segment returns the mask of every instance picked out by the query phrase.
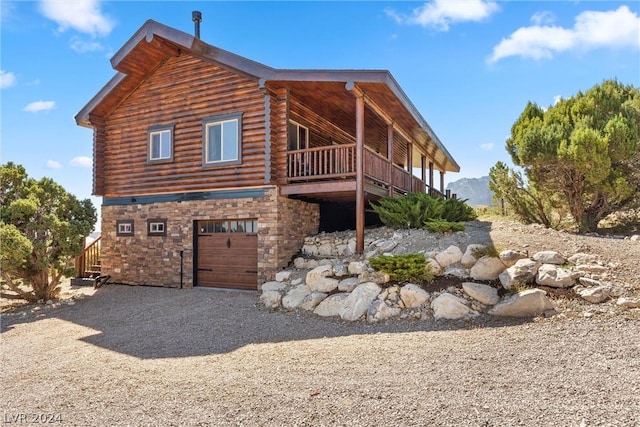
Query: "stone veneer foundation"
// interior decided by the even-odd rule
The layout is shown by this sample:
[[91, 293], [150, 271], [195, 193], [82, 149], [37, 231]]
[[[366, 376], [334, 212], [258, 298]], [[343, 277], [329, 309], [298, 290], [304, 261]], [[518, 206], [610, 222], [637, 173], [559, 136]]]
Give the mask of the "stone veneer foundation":
[[[101, 253], [102, 273], [111, 275], [111, 282], [141, 285], [179, 287], [181, 283], [181, 262], [180, 251], [183, 251], [182, 268], [182, 287], [193, 287], [194, 225], [195, 220], [258, 219], [258, 282], [256, 286], [275, 277], [275, 273], [288, 265], [294, 255], [300, 251], [305, 236], [318, 233], [319, 223], [319, 205], [280, 196], [276, 187], [267, 187], [263, 197], [255, 197], [108, 206], [102, 206], [102, 234]], [[166, 219], [166, 236], [147, 236], [147, 219]], [[134, 220], [134, 236], [117, 236], [117, 220]]]

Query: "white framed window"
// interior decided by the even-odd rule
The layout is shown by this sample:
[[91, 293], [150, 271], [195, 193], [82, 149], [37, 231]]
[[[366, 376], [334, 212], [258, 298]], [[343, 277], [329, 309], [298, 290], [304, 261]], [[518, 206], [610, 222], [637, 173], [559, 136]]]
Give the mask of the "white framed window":
[[148, 160], [151, 162], [173, 161], [173, 125], [168, 125], [166, 126], [153, 126], [148, 129]]
[[132, 236], [134, 233], [134, 224], [133, 220], [117, 220], [116, 223], [116, 235], [119, 236]]
[[306, 127], [294, 121], [290, 120], [288, 128], [288, 150], [290, 151], [308, 148], [309, 134], [309, 129]]
[[204, 163], [208, 165], [231, 164], [236, 164], [241, 162], [241, 130], [242, 126], [240, 114], [223, 116], [216, 116], [203, 120], [204, 142]]
[[167, 219], [147, 219], [147, 234], [150, 236], [167, 236]]

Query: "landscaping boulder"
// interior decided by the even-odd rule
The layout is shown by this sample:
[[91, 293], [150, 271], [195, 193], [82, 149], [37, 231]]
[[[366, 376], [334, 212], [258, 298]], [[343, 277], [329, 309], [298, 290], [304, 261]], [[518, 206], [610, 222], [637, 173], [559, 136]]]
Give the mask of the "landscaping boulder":
[[565, 258], [559, 253], [555, 251], [547, 250], [538, 252], [533, 255], [532, 259], [541, 263], [544, 264], [562, 265], [566, 262]]
[[345, 299], [351, 294], [348, 293], [337, 293], [329, 296], [323, 300], [318, 304], [314, 310], [314, 314], [325, 317], [338, 316], [341, 308], [343, 307]]
[[570, 271], [552, 264], [542, 264], [539, 268], [536, 277], [536, 283], [539, 285], [557, 288], [567, 288], [575, 285], [575, 280]]
[[533, 282], [539, 267], [540, 263], [530, 259], [520, 259], [512, 266], [503, 271], [499, 276], [500, 281], [504, 289], [511, 289], [516, 286], [520, 286], [529, 283]]
[[370, 304], [367, 310], [367, 321], [372, 323], [388, 319], [400, 315], [401, 309], [397, 307], [391, 307], [387, 305], [384, 301], [378, 300]]
[[460, 262], [462, 258], [463, 254], [459, 247], [455, 246], [456, 245], [451, 245], [445, 250], [435, 255], [435, 259], [441, 266], [445, 268], [452, 264]]
[[282, 299], [282, 295], [279, 291], [271, 290], [269, 291], [263, 291], [260, 297], [260, 302], [266, 307], [270, 309], [274, 309], [280, 307]]
[[297, 308], [301, 304], [303, 300], [307, 295], [311, 293], [310, 289], [307, 285], [303, 284], [290, 290], [282, 299], [282, 304], [284, 308], [291, 309]]
[[485, 245], [479, 244], [471, 244], [467, 246], [467, 247], [464, 253], [460, 262], [463, 267], [470, 268], [476, 263], [477, 259], [474, 253], [478, 250], [485, 248]]
[[377, 297], [381, 290], [381, 289], [376, 283], [371, 282], [361, 284], [353, 290], [345, 300], [342, 307], [339, 311], [339, 315], [343, 320], [354, 321], [360, 318], [366, 313], [369, 306]]
[[483, 256], [471, 267], [469, 274], [472, 279], [477, 280], [495, 280], [499, 278], [500, 273], [506, 269], [506, 267], [499, 258]]
[[517, 293], [509, 297], [496, 305], [488, 311], [489, 314], [498, 316], [521, 317], [531, 317], [545, 313], [554, 309], [553, 305], [546, 295], [545, 291], [538, 289], [529, 289]]
[[611, 291], [609, 287], [603, 286], [599, 286], [593, 287], [584, 288], [577, 290], [578, 295], [587, 301], [596, 304], [601, 303], [609, 299]]
[[304, 297], [302, 301], [299, 306], [299, 308], [310, 311], [314, 310], [319, 303], [327, 297], [327, 293], [317, 292], [312, 292]]
[[419, 307], [426, 303], [429, 299], [429, 293], [415, 284], [407, 284], [400, 289], [400, 297], [406, 309], [407, 308], [414, 308]]
[[466, 294], [477, 301], [485, 305], [495, 305], [499, 300], [497, 289], [487, 285], [470, 282], [466, 282], [461, 285]]
[[447, 319], [454, 320], [478, 316], [480, 314], [466, 306], [464, 300], [461, 299], [449, 293], [443, 293], [433, 300], [431, 304], [434, 313], [434, 317], [436, 320], [443, 319]]

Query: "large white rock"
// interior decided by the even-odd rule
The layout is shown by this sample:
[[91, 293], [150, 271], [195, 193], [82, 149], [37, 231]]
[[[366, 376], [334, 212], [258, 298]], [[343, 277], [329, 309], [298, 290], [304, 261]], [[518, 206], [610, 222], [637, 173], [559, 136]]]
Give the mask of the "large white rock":
[[338, 287], [338, 280], [329, 278], [328, 276], [333, 276], [333, 269], [331, 265], [320, 265], [307, 273], [305, 282], [311, 291], [330, 292]]
[[406, 308], [413, 308], [420, 307], [428, 301], [430, 296], [428, 292], [418, 286], [414, 284], [407, 284], [400, 289], [400, 297], [403, 303]]
[[469, 277], [469, 270], [466, 269], [462, 267], [454, 265], [451, 265], [447, 267], [443, 273], [444, 276], [450, 276], [465, 279]]
[[283, 283], [279, 281], [268, 281], [270, 282], [265, 282], [261, 287], [262, 292], [273, 291], [284, 291], [286, 288], [286, 284]]
[[472, 310], [465, 305], [463, 300], [449, 293], [443, 293], [431, 302], [431, 307], [434, 312], [434, 319], [447, 319], [454, 320], [464, 318], [474, 317], [480, 314], [476, 311]]
[[478, 250], [485, 248], [485, 245], [479, 244], [471, 244], [467, 246], [467, 247], [464, 253], [460, 262], [463, 267], [470, 268], [475, 264], [478, 259], [475, 257], [474, 253]]
[[282, 299], [282, 304], [284, 308], [291, 309], [297, 308], [301, 303], [306, 296], [312, 292], [307, 285], [303, 284], [291, 289]]
[[349, 263], [348, 268], [349, 273], [353, 275], [358, 275], [362, 273], [368, 269], [367, 263], [360, 261], [354, 261]]
[[590, 287], [581, 289], [577, 291], [578, 295], [587, 301], [596, 304], [601, 303], [607, 300], [610, 296], [610, 288], [605, 286], [599, 286], [595, 287]]
[[607, 267], [601, 265], [595, 264], [582, 264], [575, 266], [574, 269], [579, 272], [588, 273], [597, 273], [595, 274], [603, 273], [607, 272]]
[[292, 272], [287, 270], [283, 270], [285, 271], [280, 271], [276, 273], [275, 278], [276, 281], [279, 282], [283, 282], [289, 280], [292, 274]]
[[310, 294], [306, 295], [300, 304], [299, 308], [310, 311], [315, 309], [318, 304], [327, 297], [327, 293], [317, 292], [313, 292]]
[[359, 278], [355, 277], [350, 277], [340, 281], [338, 284], [338, 290], [341, 292], [352, 292], [360, 283], [360, 282]]
[[392, 239], [387, 239], [376, 243], [377, 249], [378, 247], [378, 252], [379, 254], [383, 254], [389, 252], [390, 252], [397, 246], [397, 242]]
[[333, 254], [333, 247], [331, 244], [325, 243], [327, 244], [323, 244], [318, 247], [318, 255], [323, 257], [332, 256]]
[[282, 295], [280, 292], [273, 290], [269, 291], [265, 291], [261, 294], [260, 298], [260, 302], [267, 308], [274, 309], [280, 307], [282, 299]]
[[357, 320], [365, 314], [369, 306], [377, 297], [381, 290], [381, 289], [376, 283], [371, 282], [361, 284], [355, 288], [353, 292], [344, 300], [344, 304], [338, 313], [343, 320], [353, 321]]
[[302, 252], [307, 255], [314, 256], [318, 255], [318, 249], [316, 245], [310, 244], [305, 244], [302, 249]]
[[549, 264], [560, 265], [566, 262], [565, 258], [559, 253], [555, 251], [547, 250], [545, 251], [541, 251], [534, 254], [532, 258], [534, 260], [542, 263], [543, 264]]
[[506, 269], [506, 267], [499, 258], [483, 256], [472, 266], [469, 273], [471, 278], [475, 280], [495, 280], [499, 278], [500, 273]]
[[513, 266], [518, 260], [527, 258], [527, 255], [521, 252], [511, 249], [500, 252], [499, 257], [500, 259], [507, 268]]
[[570, 271], [552, 264], [542, 264], [538, 270], [536, 277], [536, 283], [540, 285], [553, 287], [556, 288], [567, 288], [575, 285], [575, 280]]
[[520, 259], [512, 266], [503, 271], [499, 276], [500, 281], [504, 289], [511, 289], [515, 286], [523, 285], [534, 281], [537, 272], [540, 265], [540, 263], [530, 259]]
[[314, 311], [315, 314], [323, 317], [338, 316], [341, 308], [343, 307], [345, 299], [351, 294], [347, 293], [338, 293], [329, 296], [318, 304]]
[[501, 302], [495, 305], [488, 313], [492, 315], [500, 316], [519, 317], [529, 317], [539, 315], [554, 309], [553, 305], [546, 295], [545, 291], [538, 289], [529, 289], [513, 295]]
[[368, 307], [367, 312], [367, 321], [371, 323], [381, 321], [400, 315], [401, 309], [397, 307], [392, 307], [388, 306], [385, 302], [380, 300], [376, 300]]
[[452, 264], [460, 262], [462, 258], [463, 254], [459, 247], [455, 246], [456, 245], [451, 245], [445, 250], [439, 253], [435, 257], [436, 261], [443, 267], [445, 268]]
[[429, 257], [426, 257], [426, 262], [432, 273], [437, 276], [442, 275], [442, 274], [444, 270], [442, 266], [433, 258]]
[[369, 282], [373, 282], [377, 284], [384, 284], [389, 282], [390, 278], [389, 274], [381, 271], [375, 271], [373, 272], [365, 271], [359, 275], [358, 278], [361, 283]]
[[622, 297], [620, 297], [615, 303], [619, 306], [630, 308], [640, 308], [640, 298]]
[[463, 289], [467, 295], [479, 302], [485, 305], [495, 305], [499, 300], [497, 289], [487, 285], [469, 282], [466, 282], [462, 284]]

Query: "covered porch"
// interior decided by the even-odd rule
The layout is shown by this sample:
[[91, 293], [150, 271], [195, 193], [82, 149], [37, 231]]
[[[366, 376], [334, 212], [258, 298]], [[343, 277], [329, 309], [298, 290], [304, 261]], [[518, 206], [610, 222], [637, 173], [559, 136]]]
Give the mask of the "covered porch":
[[274, 156], [281, 195], [313, 200], [334, 201], [355, 203], [357, 240], [355, 249], [361, 253], [364, 248], [365, 205], [369, 202], [384, 196], [402, 195], [411, 192], [425, 192], [434, 196], [449, 197], [444, 190], [444, 173], [460, 171], [458, 165], [388, 72], [367, 72], [353, 71], [320, 73], [312, 71], [293, 72], [280, 71], [280, 77], [285, 76], [290, 79], [267, 82], [266, 87], [278, 101], [270, 106], [271, 117], [276, 118], [280, 112], [285, 112], [285, 134], [271, 135], [280, 149]]

